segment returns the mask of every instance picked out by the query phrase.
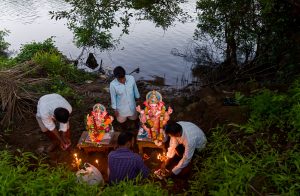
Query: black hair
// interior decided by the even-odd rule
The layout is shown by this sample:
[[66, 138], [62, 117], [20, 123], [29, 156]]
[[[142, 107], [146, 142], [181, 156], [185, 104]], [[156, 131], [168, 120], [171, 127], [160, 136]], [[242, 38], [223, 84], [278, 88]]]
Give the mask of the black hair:
[[128, 132], [121, 132], [119, 136], [118, 137], [118, 145], [121, 145], [122, 146], [126, 144], [127, 142], [132, 141], [132, 140], [134, 137], [133, 133], [126, 131]]
[[182, 126], [176, 122], [174, 121], [168, 121], [168, 122], [165, 127], [165, 133], [168, 134], [173, 135], [173, 136], [178, 134], [179, 133], [183, 132], [182, 131]]
[[70, 114], [68, 110], [64, 108], [58, 107], [60, 108], [57, 108], [54, 110], [54, 114], [55, 118], [58, 122], [65, 123], [67, 123], [69, 119]]
[[123, 67], [119, 66], [117, 66], [113, 71], [114, 76], [117, 78], [124, 78], [126, 73], [125, 69]]

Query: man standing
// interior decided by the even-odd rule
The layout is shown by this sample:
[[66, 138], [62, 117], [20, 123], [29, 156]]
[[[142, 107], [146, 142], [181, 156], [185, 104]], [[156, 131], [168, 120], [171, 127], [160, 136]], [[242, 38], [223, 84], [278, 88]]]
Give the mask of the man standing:
[[135, 99], [141, 98], [135, 81], [135, 80], [133, 76], [127, 75], [123, 67], [119, 66], [118, 66], [113, 71], [115, 78], [110, 84], [111, 103], [111, 107], [114, 109], [116, 118], [119, 123], [124, 123], [127, 119], [127, 118], [131, 120], [136, 120], [138, 116], [137, 117], [136, 107], [136, 103]]
[[123, 180], [128, 179], [133, 179], [138, 176], [139, 173], [141, 173], [142, 177], [146, 178], [149, 174], [149, 169], [145, 166], [141, 157], [137, 154], [132, 152], [130, 149], [133, 145], [134, 141], [134, 135], [130, 132], [121, 132], [119, 136], [118, 137], [118, 142], [119, 148], [116, 150], [109, 153], [108, 158], [108, 169], [109, 183], [117, 183]]
[[[169, 175], [178, 175], [184, 168], [188, 166], [193, 156], [195, 149], [199, 149], [200, 150], [204, 148], [206, 144], [207, 140], [205, 135], [201, 129], [193, 123], [184, 121], [174, 122], [169, 121], [165, 128], [165, 133], [170, 136], [170, 144], [167, 153], [167, 161], [162, 166], [162, 170], [169, 164], [171, 159], [177, 154], [182, 157], [178, 164], [174, 167]], [[180, 146], [184, 150], [180, 153]]]
[[[52, 144], [47, 148], [47, 152], [53, 151], [58, 144], [65, 151], [71, 144], [70, 138], [69, 121], [69, 117], [72, 111], [72, 108], [68, 101], [58, 94], [48, 94], [41, 97], [38, 102], [36, 118], [42, 132], [44, 132], [51, 140]], [[59, 123], [59, 129], [56, 128], [56, 123]], [[62, 134], [58, 133], [62, 131]]]

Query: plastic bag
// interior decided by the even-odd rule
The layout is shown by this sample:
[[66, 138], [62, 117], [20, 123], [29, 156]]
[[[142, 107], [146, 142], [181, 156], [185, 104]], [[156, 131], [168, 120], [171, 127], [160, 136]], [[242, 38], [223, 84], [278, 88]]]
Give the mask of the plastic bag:
[[97, 184], [104, 185], [104, 180], [102, 175], [100, 171], [94, 166], [88, 163], [85, 163], [84, 165], [84, 169], [80, 169], [80, 170], [76, 172], [77, 180], [79, 183], [83, 183], [84, 182], [90, 185], [95, 185]]

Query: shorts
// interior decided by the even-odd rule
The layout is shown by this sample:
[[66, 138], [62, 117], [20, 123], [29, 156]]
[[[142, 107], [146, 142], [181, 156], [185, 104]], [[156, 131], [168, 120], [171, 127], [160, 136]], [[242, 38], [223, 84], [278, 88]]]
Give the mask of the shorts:
[[135, 114], [131, 116], [124, 117], [119, 115], [117, 118], [117, 121], [120, 123], [124, 123], [127, 119], [127, 118], [131, 120], [135, 120], [139, 117], [138, 116], [136, 111]]
[[[49, 131], [45, 126], [43, 123], [41, 118], [37, 116], [36, 115], [36, 119], [42, 132], [46, 132]], [[70, 127], [69, 124], [69, 120], [67, 123], [67, 131]], [[56, 127], [57, 127], [61, 126], [59, 124], [61, 123], [56, 123]]]

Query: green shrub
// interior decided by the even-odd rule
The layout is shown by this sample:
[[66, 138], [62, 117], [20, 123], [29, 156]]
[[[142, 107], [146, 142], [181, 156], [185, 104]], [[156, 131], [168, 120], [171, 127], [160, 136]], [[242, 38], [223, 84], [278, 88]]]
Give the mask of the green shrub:
[[[247, 103], [250, 108], [250, 114], [248, 122], [242, 125], [234, 124], [229, 124], [234, 126], [229, 129], [218, 127], [214, 129], [208, 139], [208, 144], [204, 152], [205, 158], [202, 154], [196, 156], [194, 167], [195, 171], [193, 179], [190, 181], [191, 187], [189, 192], [193, 194], [208, 195], [251, 195], [255, 194], [264, 195], [272, 194], [287, 195], [297, 195], [300, 191], [300, 153], [299, 149], [300, 129], [300, 80], [296, 80], [286, 93], [273, 92], [266, 89], [254, 96], [247, 99]], [[238, 139], [235, 135], [241, 136]], [[238, 97], [241, 97], [239, 93]]]
[[47, 52], [41, 51], [36, 53], [32, 59], [35, 63], [40, 65], [43, 67], [50, 77], [53, 77], [60, 76], [64, 78], [64, 80], [72, 82], [76, 82], [80, 83], [83, 82], [88, 79], [90, 79], [94, 76], [92, 74], [84, 72], [84, 71], [78, 69], [72, 65], [66, 63], [62, 55], [55, 51], [51, 50]]
[[260, 94], [254, 97], [250, 100], [250, 105], [251, 113], [249, 121], [250, 126], [252, 126], [254, 130], [259, 131], [261, 131], [267, 129], [272, 125], [275, 125], [280, 128], [284, 128], [286, 119], [286, 108], [289, 107], [288, 96], [274, 92], [272, 92], [269, 90], [263, 90]]
[[17, 63], [15, 59], [11, 58], [8, 58], [0, 55], [0, 70], [10, 68], [16, 65], [16, 63]]
[[48, 38], [43, 42], [34, 42], [22, 45], [20, 52], [17, 56], [16, 59], [18, 62], [22, 62], [26, 61], [31, 60], [36, 53], [41, 51], [46, 52], [54, 51], [58, 52], [57, 48], [54, 45], [52, 38]]
[[[257, 194], [257, 190], [261, 194], [277, 193], [281, 195], [296, 195], [300, 190], [300, 155], [298, 146], [295, 146], [290, 150], [279, 152], [272, 148], [265, 148], [256, 153], [242, 154], [237, 150], [241, 148], [248, 148], [244, 143], [231, 143], [228, 134], [224, 133], [225, 130], [216, 129], [208, 139], [209, 142], [204, 152], [205, 157], [196, 154], [194, 165], [194, 175], [192, 180], [190, 180], [190, 188], [189, 193], [196, 195], [248, 195]], [[263, 144], [267, 145], [267, 141], [260, 140]], [[258, 185], [256, 180], [261, 179]]]
[[7, 30], [0, 30], [0, 56], [3, 55], [7, 54], [5, 52], [8, 48], [10, 45], [9, 43], [5, 41], [4, 37], [6, 37], [10, 32]]
[[255, 165], [253, 165], [253, 157], [248, 158], [238, 153], [233, 151], [233, 145], [228, 138], [227, 134], [225, 134], [223, 129], [219, 127], [219, 128], [213, 130], [213, 135], [209, 138], [207, 146], [203, 154], [209, 154], [209, 157], [202, 157], [198, 155], [195, 159], [194, 165], [195, 173], [193, 178], [190, 182], [191, 184], [189, 192], [196, 195], [199, 194], [206, 195], [207, 193], [210, 195], [242, 195], [248, 190], [249, 183], [256, 173]]

